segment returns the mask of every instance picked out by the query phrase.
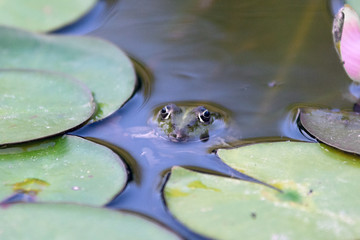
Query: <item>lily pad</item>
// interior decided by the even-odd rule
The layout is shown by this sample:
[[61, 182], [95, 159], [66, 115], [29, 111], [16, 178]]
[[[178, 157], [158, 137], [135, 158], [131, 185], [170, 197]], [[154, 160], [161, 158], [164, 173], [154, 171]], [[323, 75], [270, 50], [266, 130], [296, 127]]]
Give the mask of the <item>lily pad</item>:
[[301, 110], [300, 116], [300, 120], [302, 125], [310, 134], [314, 136], [322, 142], [339, 149], [349, 152], [360, 154], [360, 114], [355, 112], [335, 111], [325, 109], [305, 108]]
[[37, 143], [25, 144], [13, 148], [0, 149], [0, 202], [8, 199], [17, 194], [27, 194], [34, 197], [33, 201], [44, 202], [69, 202], [82, 203], [92, 205], [102, 205], [108, 202], [117, 194], [122, 190], [126, 183], [127, 176], [125, 167], [119, 157], [108, 148], [75, 136], [64, 136], [60, 138], [45, 140]]
[[66, 204], [15, 204], [4, 207], [0, 209], [0, 237], [2, 240], [13, 239], [65, 239], [69, 240], [88, 239], [127, 239], [137, 240], [150, 239], [181, 239], [177, 235], [156, 223], [137, 215], [129, 213], [113, 211], [108, 209]]
[[229, 150], [219, 150], [218, 154], [222, 160], [234, 168], [249, 175], [278, 187], [282, 192], [270, 188], [259, 184], [211, 175], [203, 174], [175, 167], [165, 188], [165, 198], [170, 211], [189, 228], [209, 237], [217, 239], [239, 239], [239, 235], [245, 239], [356, 239], [360, 237], [360, 211], [359, 206], [360, 200], [357, 196], [360, 179], [360, 159], [356, 156], [337, 151], [324, 145], [315, 143], [286, 142], [256, 144]]
[[54, 74], [45, 72], [21, 70], [10, 70], [8, 71], [0, 71], [0, 145], [27, 141], [41, 138], [57, 134], [73, 128], [85, 122], [94, 114], [95, 106], [91, 92], [84, 85], [79, 82], [62, 75]]
[[0, 6], [0, 24], [9, 26], [23, 28], [31, 31], [42, 32], [52, 31], [70, 24], [74, 22], [91, 10], [97, 1], [95, 0], [33, 0], [29, 1], [13, 0], [2, 0]]
[[98, 108], [97, 113], [93, 119], [97, 120], [106, 117], [122, 106], [132, 94], [134, 90], [136, 79], [135, 72], [131, 62], [124, 52], [112, 44], [100, 39], [89, 37], [66, 36], [46, 35], [35, 34], [24, 31], [4, 27], [0, 27], [1, 36], [0, 41], [0, 64], [1, 68], [24, 68], [57, 72], [70, 75], [86, 84], [93, 93]]

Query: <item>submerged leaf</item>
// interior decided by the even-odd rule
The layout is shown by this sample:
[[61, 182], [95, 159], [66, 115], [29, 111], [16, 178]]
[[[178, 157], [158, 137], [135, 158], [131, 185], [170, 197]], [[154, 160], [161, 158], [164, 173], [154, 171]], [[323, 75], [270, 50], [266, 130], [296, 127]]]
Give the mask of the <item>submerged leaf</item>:
[[75, 127], [87, 121], [94, 114], [95, 106], [91, 93], [84, 85], [79, 82], [62, 75], [45, 72], [21, 70], [9, 70], [7, 71], [0, 71], [0, 145], [28, 141], [58, 134]]
[[85, 239], [89, 240], [94, 239], [105, 239], [109, 240], [128, 239], [136, 240], [151, 239], [157, 240], [180, 239], [177, 235], [156, 223], [138, 215], [126, 212], [122, 212], [101, 208], [96, 208], [84, 206], [65, 204], [15, 204], [0, 208], [0, 237], [2, 240], [19, 239], [61, 239], [72, 240]]
[[325, 109], [305, 108], [301, 110], [300, 116], [300, 120], [303, 127], [312, 135], [321, 141], [329, 145], [344, 151], [360, 154], [360, 114], [355, 112], [335, 111]]
[[47, 35], [34, 34], [27, 32], [10, 28], [0, 27], [1, 36], [0, 41], [0, 64], [1, 68], [24, 68], [60, 72], [64, 74], [70, 75], [85, 83], [93, 93], [98, 109], [97, 114], [94, 118], [95, 120], [103, 118], [109, 115], [121, 107], [128, 98], [132, 95], [135, 85], [136, 78], [134, 69], [130, 60], [120, 49], [108, 42], [96, 38], [88, 37], [83, 37]]
[[9, 148], [0, 149], [0, 202], [19, 194], [24, 194], [32, 197], [34, 201], [45, 202], [70, 202], [83, 203], [93, 205], [102, 205], [108, 202], [117, 194], [122, 190], [126, 183], [126, 170], [124, 165], [118, 156], [109, 149], [105, 147], [89, 141], [73, 136], [64, 136], [60, 138], [50, 139], [35, 143], [31, 143]]
[[[324, 145], [312, 143], [279, 142], [271, 143], [256, 144], [229, 150], [219, 150], [218, 154], [223, 161], [232, 167], [249, 175], [273, 185], [282, 190], [281, 192], [259, 184], [233, 179], [198, 173], [180, 168], [174, 168], [165, 188], [165, 196], [168, 207], [177, 219], [193, 230], [212, 238], [219, 239], [291, 239], [355, 239], [360, 237], [360, 211], [359, 206], [360, 200], [357, 196], [360, 179], [360, 158], [328, 148]], [[201, 183], [201, 187], [193, 187], [194, 182]]]
[[70, 24], [76, 21], [88, 12], [95, 4], [97, 0], [33, 0], [29, 1], [15, 0], [2, 0], [0, 6], [0, 24], [12, 27], [17, 27], [26, 29], [31, 31], [42, 32], [52, 31]]

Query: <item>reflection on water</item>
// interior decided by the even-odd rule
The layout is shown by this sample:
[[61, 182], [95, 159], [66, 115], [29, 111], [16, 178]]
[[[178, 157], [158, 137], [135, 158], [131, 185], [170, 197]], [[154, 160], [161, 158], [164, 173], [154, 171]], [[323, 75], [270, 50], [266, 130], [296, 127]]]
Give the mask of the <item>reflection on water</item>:
[[98, 28], [104, 24], [114, 13], [114, 7], [117, 1], [118, 0], [99, 0], [93, 9], [79, 20], [72, 24], [61, 28], [53, 32], [57, 34], [64, 34], [81, 35], [86, 34]]
[[[243, 127], [243, 137], [282, 136], [281, 130], [276, 124], [287, 115], [286, 107], [295, 102], [302, 102], [327, 105], [340, 108], [351, 104], [341, 97], [343, 92], [347, 91], [348, 80], [341, 66], [334, 50], [331, 35], [332, 16], [329, 14], [327, 2], [322, 0], [303, 0], [289, 1], [285, 0], [251, 1], [199, 1], [187, 0], [175, 3], [161, 0], [156, 0], [149, 4], [144, 0], [135, 1], [119, 1], [117, 8], [117, 14], [92, 34], [106, 38], [117, 44], [134, 57], [143, 61], [152, 72], [155, 79], [148, 107], [168, 102], [196, 100], [210, 100], [227, 107], [233, 112], [237, 123]], [[268, 87], [274, 80], [278, 84], [274, 87]]]
[[[106, 144], [125, 159], [130, 170], [131, 180], [124, 192], [110, 203], [109, 207], [136, 211], [157, 219], [180, 233], [184, 237], [194, 239], [203, 238], [186, 229], [168, 214], [163, 202], [161, 191], [165, 178], [172, 166], [178, 165], [215, 174], [226, 175], [247, 179], [247, 177], [229, 168], [219, 160], [214, 153], [208, 153], [216, 146], [226, 146], [241, 145], [259, 141], [277, 141], [288, 137], [300, 140], [309, 140], [301, 134], [296, 124], [296, 110], [298, 106], [313, 105], [328, 106], [334, 108], [352, 108], [352, 100], [347, 97], [349, 81], [339, 61], [333, 46], [331, 33], [332, 15], [330, 9], [338, 8], [340, 1], [334, 1], [330, 4], [324, 0], [264, 0], [250, 1], [230, 0], [226, 1], [214, 0], [190, 0], [176, 1], [152, 0], [150, 5], [147, 0], [122, 0], [117, 2], [112, 14], [104, 24], [90, 34], [108, 39], [127, 51], [130, 55], [144, 63], [149, 72], [140, 67], [137, 69], [142, 81], [136, 94], [118, 112], [106, 119], [86, 127], [74, 133]], [[157, 137], [148, 121], [156, 107], [172, 102], [191, 102], [193, 101], [223, 106], [231, 112], [232, 120], [240, 131], [235, 133], [233, 143], [206, 142], [174, 143]], [[229, 125], [229, 132], [236, 128]], [[140, 134], [138, 138], [134, 137], [133, 133]]]

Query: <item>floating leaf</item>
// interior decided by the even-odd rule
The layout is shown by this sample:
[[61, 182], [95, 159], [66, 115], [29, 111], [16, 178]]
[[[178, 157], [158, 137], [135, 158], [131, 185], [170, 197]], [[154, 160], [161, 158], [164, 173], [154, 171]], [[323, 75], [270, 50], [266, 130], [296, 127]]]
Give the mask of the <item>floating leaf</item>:
[[120, 192], [126, 183], [126, 170], [119, 157], [108, 148], [74, 136], [64, 136], [60, 138], [47, 140], [37, 143], [26, 144], [16, 147], [0, 149], [0, 201], [3, 201], [18, 193], [34, 195], [35, 201], [46, 202], [69, 202], [84, 203], [94, 205], [102, 205], [110, 201], [114, 196]]
[[138, 215], [101, 208], [66, 204], [15, 204], [4, 207], [0, 209], [0, 237], [2, 240], [13, 239], [65, 239], [69, 240], [88, 239], [105, 239], [109, 240], [116, 239], [130, 239], [134, 240], [153, 239], [181, 239], [177, 235], [156, 223], [142, 217]]
[[79, 82], [62, 75], [48, 73], [46, 72], [19, 70], [10, 70], [8, 71], [0, 71], [0, 145], [27, 141], [41, 138], [57, 134], [73, 128], [85, 122], [93, 115], [95, 107], [91, 93], [84, 85]]
[[42, 32], [52, 31], [70, 24], [74, 22], [86, 14], [95, 4], [97, 0], [33, 0], [29, 1], [13, 0], [2, 0], [0, 7], [0, 25], [23, 28], [31, 31]]
[[349, 6], [351, 5], [346, 5], [342, 8], [341, 8], [335, 17], [333, 25], [333, 34], [335, 46], [342, 61], [346, 72], [350, 78], [354, 81], [360, 82], [360, 19], [358, 15], [354, 9]]
[[348, 155], [320, 144], [312, 143], [279, 142], [273, 143], [256, 144], [229, 150], [219, 150], [218, 154], [222, 160], [234, 168], [256, 178], [274, 185], [283, 191], [282, 193], [262, 185], [239, 180], [198, 173], [180, 168], [174, 168], [165, 189], [165, 198], [170, 211], [189, 228], [202, 234], [217, 239], [239, 239], [239, 237], [246, 239], [356, 239], [360, 237], [360, 213], [358, 193], [360, 178], [360, 159], [353, 155]]
[[339, 149], [349, 152], [360, 154], [360, 114], [355, 112], [335, 111], [325, 109], [305, 108], [301, 110], [300, 117], [300, 121], [303, 126], [310, 134], [314, 136], [322, 142]]
[[108, 42], [99, 39], [88, 37], [60, 36], [53, 36], [34, 34], [27, 32], [8, 28], [0, 27], [1, 36], [0, 41], [0, 64], [1, 68], [25, 68], [58, 72], [73, 76], [83, 82], [90, 88], [94, 95], [95, 100], [98, 105], [98, 113], [94, 119], [100, 119], [109, 115], [118, 109], [131, 96], [135, 86], [135, 73], [131, 62], [127, 56], [119, 49]]

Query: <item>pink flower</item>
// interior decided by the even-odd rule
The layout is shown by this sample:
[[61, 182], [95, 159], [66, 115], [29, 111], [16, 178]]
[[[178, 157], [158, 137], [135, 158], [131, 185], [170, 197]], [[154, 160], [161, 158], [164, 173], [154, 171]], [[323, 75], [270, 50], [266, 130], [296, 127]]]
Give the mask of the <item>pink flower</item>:
[[354, 81], [360, 82], [360, 19], [354, 9], [350, 7], [347, 3], [343, 8], [340, 9], [334, 20], [333, 29], [333, 34], [335, 46], [343, 63], [346, 72], [350, 78]]

